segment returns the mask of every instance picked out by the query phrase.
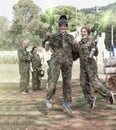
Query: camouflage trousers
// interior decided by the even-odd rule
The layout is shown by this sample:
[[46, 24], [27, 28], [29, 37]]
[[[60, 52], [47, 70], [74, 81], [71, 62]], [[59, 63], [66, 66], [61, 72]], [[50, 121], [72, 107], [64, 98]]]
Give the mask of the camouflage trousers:
[[21, 71], [20, 72], [20, 85], [19, 83], [20, 91], [23, 92], [28, 92], [29, 90], [29, 81], [30, 75], [29, 74], [29, 70], [23, 71], [25, 70]]
[[35, 90], [33, 91], [38, 90], [39, 90], [41, 85], [41, 77], [39, 76], [37, 71], [33, 71], [32, 74], [32, 90]]
[[72, 68], [72, 62], [67, 61], [63, 62], [65, 61], [60, 61], [52, 59], [51, 64], [50, 62], [51, 72], [51, 78], [48, 84], [47, 97], [48, 101], [49, 100], [55, 95], [56, 89], [57, 84], [60, 73], [61, 70], [63, 82], [62, 85], [63, 93], [63, 97], [64, 101], [72, 102], [70, 101], [72, 101], [71, 90], [71, 84]]
[[94, 97], [91, 91], [91, 87], [93, 87], [95, 91], [97, 91], [100, 95], [104, 97], [104, 98], [108, 96], [109, 92], [106, 86], [99, 80], [98, 76], [95, 66], [91, 65], [83, 65], [81, 66], [80, 67], [80, 85], [82, 88], [84, 96], [88, 102], [89, 104], [92, 100], [93, 102]]
[[48, 66], [47, 72], [48, 78], [47, 79], [47, 83], [49, 83], [51, 79], [51, 67], [50, 62], [52, 60], [49, 60], [48, 62], [47, 60]]

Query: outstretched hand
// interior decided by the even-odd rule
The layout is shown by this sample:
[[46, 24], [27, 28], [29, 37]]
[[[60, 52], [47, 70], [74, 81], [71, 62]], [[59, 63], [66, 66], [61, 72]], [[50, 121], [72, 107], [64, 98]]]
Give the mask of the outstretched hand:
[[77, 40], [73, 40], [73, 43], [72, 43], [75, 49], [78, 50], [78, 44]]

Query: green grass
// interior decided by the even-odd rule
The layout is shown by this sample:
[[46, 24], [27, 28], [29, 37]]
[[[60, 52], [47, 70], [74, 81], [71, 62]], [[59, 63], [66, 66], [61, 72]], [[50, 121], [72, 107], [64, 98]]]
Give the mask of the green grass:
[[4, 83], [5, 81], [5, 83], [9, 82], [13, 83], [11, 82], [18, 82], [19, 80], [19, 75], [18, 64], [0, 64], [0, 83]]

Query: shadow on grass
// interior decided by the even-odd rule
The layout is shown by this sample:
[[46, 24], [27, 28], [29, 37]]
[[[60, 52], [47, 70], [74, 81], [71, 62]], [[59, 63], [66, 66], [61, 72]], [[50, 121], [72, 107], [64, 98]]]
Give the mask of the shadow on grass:
[[[57, 128], [66, 128], [70, 127], [72, 130], [73, 126], [77, 125], [79, 120], [82, 124], [85, 123], [92, 122], [92, 121], [105, 123], [109, 121], [111, 122], [110, 126], [113, 130], [114, 129], [116, 125], [114, 123], [116, 120], [115, 115], [116, 105], [111, 105], [104, 100], [103, 98], [98, 96], [96, 100], [96, 105], [94, 110], [91, 110], [88, 105], [86, 101], [80, 94], [80, 93], [75, 86], [74, 91], [75, 89], [74, 94], [80, 96], [76, 97], [75, 95], [74, 99], [75, 104], [72, 108], [74, 113], [73, 114], [69, 114], [65, 113], [65, 109], [63, 106], [63, 100], [60, 96], [60, 88], [56, 96], [54, 101], [53, 99], [53, 108], [51, 109], [47, 109], [45, 103], [45, 92], [44, 88], [39, 92], [33, 92], [26, 95], [21, 95], [18, 90], [18, 84], [0, 84], [0, 130], [27, 130], [25, 129], [34, 130], [48, 130], [48, 128], [51, 128], [51, 124], [53, 128], [52, 130], [57, 126]], [[41, 84], [45, 85], [44, 83]]]

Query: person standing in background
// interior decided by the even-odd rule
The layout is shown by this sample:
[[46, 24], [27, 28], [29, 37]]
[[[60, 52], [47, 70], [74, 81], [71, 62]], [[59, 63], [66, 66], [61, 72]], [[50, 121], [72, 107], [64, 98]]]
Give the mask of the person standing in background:
[[37, 54], [38, 48], [35, 46], [33, 46], [31, 52], [32, 55], [31, 56], [32, 70], [32, 89], [33, 91], [40, 90], [41, 90], [41, 68], [42, 66], [40, 57], [38, 53]]
[[20, 86], [20, 92], [22, 92], [22, 94], [25, 94], [29, 92], [29, 83], [30, 73], [29, 75], [30, 71], [30, 64], [31, 58], [28, 51], [26, 50], [29, 46], [29, 41], [28, 40], [24, 40], [21, 47], [18, 49], [18, 53], [19, 63], [19, 67], [20, 81], [19, 88]]

